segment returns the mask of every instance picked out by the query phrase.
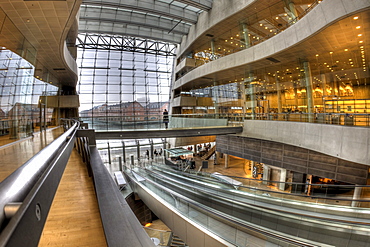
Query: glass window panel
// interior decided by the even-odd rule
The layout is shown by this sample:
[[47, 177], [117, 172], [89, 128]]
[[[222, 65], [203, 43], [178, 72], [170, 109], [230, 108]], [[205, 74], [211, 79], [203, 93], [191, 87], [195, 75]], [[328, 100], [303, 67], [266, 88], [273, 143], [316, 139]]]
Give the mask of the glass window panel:
[[94, 94], [93, 97], [93, 101], [95, 104], [98, 103], [106, 103], [106, 95], [104, 94]]
[[[173, 57], [164, 57], [145, 53], [125, 52], [111, 50], [107, 50], [94, 52], [80, 49], [82, 50], [78, 53], [81, 57], [78, 59], [80, 70], [80, 77], [79, 86], [81, 106], [84, 110], [83, 114], [95, 113], [94, 116], [100, 118], [99, 128], [108, 128], [108, 125], [104, 127], [108, 120], [112, 122], [115, 119], [109, 118], [102, 118], [103, 116], [114, 115], [125, 109], [127, 114], [145, 115], [142, 117], [130, 118], [130, 121], [142, 121], [146, 119], [145, 114], [162, 111], [156, 108], [147, 108], [148, 103], [161, 101], [168, 102], [169, 98], [169, 84], [171, 77]], [[94, 70], [85, 65], [85, 61], [99, 68]], [[132, 105], [135, 100], [137, 102], [134, 108], [128, 106]], [[92, 54], [95, 53], [95, 56], [84, 56], [88, 53]], [[82, 57], [90, 57], [89, 59], [82, 59]], [[115, 125], [110, 123], [109, 128]], [[162, 73], [167, 71], [170, 73]], [[89, 97], [89, 93], [93, 94]], [[95, 109], [91, 109], [94, 105]]]
[[102, 94], [100, 93], [105, 93], [107, 90], [107, 85], [103, 84], [105, 85], [94, 85], [94, 91], [95, 95], [97, 93]]

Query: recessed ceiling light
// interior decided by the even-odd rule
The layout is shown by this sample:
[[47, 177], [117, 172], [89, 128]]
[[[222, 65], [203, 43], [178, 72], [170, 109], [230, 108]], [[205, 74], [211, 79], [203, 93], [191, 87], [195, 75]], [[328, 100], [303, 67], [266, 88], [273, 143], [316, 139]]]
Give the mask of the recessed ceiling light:
[[356, 26], [356, 29], [360, 29], [362, 27], [360, 26]]
[[360, 17], [356, 16], [352, 18], [354, 19], [355, 20], [356, 20]]

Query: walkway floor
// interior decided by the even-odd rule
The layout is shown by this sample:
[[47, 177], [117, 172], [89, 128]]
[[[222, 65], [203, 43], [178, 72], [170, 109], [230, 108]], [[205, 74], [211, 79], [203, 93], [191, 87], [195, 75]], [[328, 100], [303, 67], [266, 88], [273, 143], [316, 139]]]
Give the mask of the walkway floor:
[[43, 148], [49, 144], [63, 132], [62, 128], [53, 128], [48, 130], [45, 132], [36, 132], [33, 137], [28, 137], [24, 139], [17, 140], [13, 139], [9, 139], [9, 135], [3, 136], [0, 137], [0, 158], [1, 156], [0, 165], [0, 181], [4, 180], [8, 176], [19, 167], [31, 158]]
[[[86, 167], [76, 150], [73, 150], [60, 183], [49, 213], [40, 241], [39, 246], [91, 246], [102, 247], [107, 246], [101, 221], [99, 211], [92, 180], [88, 175]], [[19, 141], [13, 140], [9, 141], [9, 137], [5, 136], [0, 137], [0, 154], [1, 159], [0, 164], [0, 182], [44, 147], [55, 139], [63, 132], [62, 128], [54, 128], [41, 133], [35, 133], [33, 137], [27, 138]]]

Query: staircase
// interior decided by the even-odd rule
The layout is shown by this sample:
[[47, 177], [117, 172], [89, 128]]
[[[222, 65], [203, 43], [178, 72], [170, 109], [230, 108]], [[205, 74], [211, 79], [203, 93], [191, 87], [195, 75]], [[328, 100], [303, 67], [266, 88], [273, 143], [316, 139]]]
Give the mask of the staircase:
[[200, 158], [203, 160], [207, 160], [215, 153], [216, 149], [216, 145], [215, 144], [212, 148], [211, 146], [211, 150], [210, 148], [207, 153], [206, 153]]
[[178, 236], [174, 235], [173, 234], [170, 242], [169, 247], [178, 247], [180, 246], [185, 247], [187, 246]]

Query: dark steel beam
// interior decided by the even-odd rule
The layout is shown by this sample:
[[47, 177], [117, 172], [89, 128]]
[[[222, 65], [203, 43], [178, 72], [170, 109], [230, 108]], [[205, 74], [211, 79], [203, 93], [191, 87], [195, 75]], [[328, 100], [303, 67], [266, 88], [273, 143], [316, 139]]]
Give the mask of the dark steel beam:
[[221, 135], [241, 133], [243, 131], [243, 127], [239, 126], [240, 127], [210, 127], [196, 128], [188, 129], [190, 128], [182, 129], [174, 129], [152, 130], [145, 130], [123, 131], [119, 131], [99, 132], [101, 131], [95, 133], [97, 140], [118, 139], [134, 139], [161, 138], [165, 137], [168, 138], [181, 137], [202, 136], [206, 136]]

